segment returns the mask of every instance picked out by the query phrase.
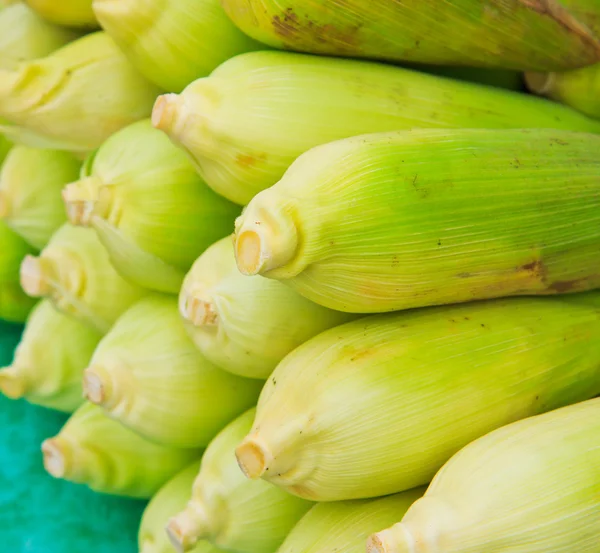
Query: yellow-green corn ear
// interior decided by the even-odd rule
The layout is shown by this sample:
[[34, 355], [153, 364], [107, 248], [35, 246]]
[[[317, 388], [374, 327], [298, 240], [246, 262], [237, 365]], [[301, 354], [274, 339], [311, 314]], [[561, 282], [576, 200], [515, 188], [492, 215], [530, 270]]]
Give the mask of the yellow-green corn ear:
[[85, 322], [105, 334], [121, 314], [147, 292], [125, 281], [115, 270], [110, 263], [109, 257], [93, 230], [73, 226], [65, 222], [52, 237], [47, 245], [36, 258], [29, 254], [23, 261], [20, 268], [20, 280], [22, 288], [29, 296], [50, 298], [56, 308]]
[[471, 443], [448, 461], [435, 477], [423, 498], [416, 501], [400, 522], [370, 537], [367, 548], [368, 553], [423, 553], [437, 551], [448, 553], [478, 553], [482, 551], [509, 553], [537, 553], [560, 552], [596, 553], [599, 549], [598, 535], [600, 531], [600, 399], [594, 399], [508, 425]]
[[582, 291], [600, 287], [600, 227], [597, 220], [600, 207], [600, 135], [551, 130], [465, 130], [420, 130], [359, 136], [317, 147], [299, 157], [277, 184], [255, 196], [236, 223], [236, 253], [238, 268], [246, 275], [258, 274], [284, 281], [310, 300], [333, 309], [359, 313], [380, 312], [514, 295], [542, 295]]
[[186, 151], [209, 186], [232, 201], [244, 205], [258, 192], [276, 183], [295, 159], [310, 148], [335, 140], [368, 133], [417, 128], [508, 128], [541, 127], [600, 133], [600, 124], [571, 109], [540, 98], [382, 64], [269, 51], [243, 54], [223, 63], [209, 77], [192, 82], [181, 94], [166, 94], [158, 98], [152, 116], [154, 125], [168, 134], [172, 141]]
[[52, 148], [81, 152], [92, 151], [113, 133], [123, 127], [149, 115], [159, 89], [142, 77], [106, 33], [98, 32], [79, 39], [43, 58], [19, 64], [17, 68], [10, 70], [0, 70], [0, 118], [7, 121], [9, 125], [0, 125], [0, 130], [14, 126], [43, 137]]
[[0, 319], [21, 323], [25, 321], [28, 315], [37, 301], [25, 294], [20, 285], [19, 269], [24, 257], [35, 253], [34, 249], [0, 220]]
[[302, 497], [320, 501], [373, 497], [405, 490], [428, 483], [442, 464], [467, 443], [504, 424], [595, 396], [600, 390], [600, 306], [562, 298], [513, 298], [371, 316], [328, 330], [296, 349], [281, 362], [262, 390], [252, 430], [235, 451], [241, 467], [250, 478], [260, 477]]
[[89, 400], [103, 407], [107, 414], [150, 440], [178, 447], [204, 447], [227, 423], [256, 403], [262, 382], [233, 375], [218, 368], [200, 354], [187, 334], [179, 316], [176, 297], [155, 295], [145, 298], [133, 306], [120, 318], [98, 346], [84, 375], [84, 390]]
[[148, 498], [155, 494], [166, 482], [200, 455], [202, 451], [191, 449], [179, 449], [156, 444], [145, 439], [105, 415], [103, 410], [94, 405], [85, 402], [69, 419], [58, 435], [43, 442], [42, 449], [44, 466], [47, 472], [54, 477], [86, 485], [93, 490], [98, 492], [142, 498]]
[[0, 10], [0, 69], [15, 69], [21, 62], [44, 57], [78, 37], [78, 33], [68, 29], [60, 27], [46, 21], [40, 17], [25, 4], [16, 3]]
[[66, 187], [63, 195], [71, 222], [92, 226], [109, 254], [113, 265], [127, 279], [147, 288], [177, 294], [185, 275], [198, 255], [216, 240], [230, 234], [236, 217], [241, 212], [239, 207], [218, 195], [205, 184], [183, 151], [174, 146], [165, 134], [153, 128], [150, 120], [142, 120], [116, 133], [108, 139], [86, 165], [81, 180]]
[[104, 30], [110, 34], [132, 62], [148, 80], [170, 92], [179, 92], [193, 80], [207, 75], [222, 62], [238, 54], [264, 47], [241, 32], [225, 14], [219, 0], [112, 0], [93, 0], [93, 9]]
[[291, 531], [279, 549], [277, 553], [329, 553], [333, 551], [340, 553], [364, 553], [365, 541], [371, 534], [381, 528], [398, 521], [413, 503], [423, 495], [425, 488], [411, 490], [381, 498], [319, 503], [310, 509]]
[[531, 91], [568, 105], [591, 117], [600, 118], [600, 63], [585, 68], [559, 73], [526, 73], [526, 82]]
[[53, 233], [67, 221], [61, 194], [62, 186], [78, 177], [81, 163], [70, 154], [62, 151], [36, 149], [23, 146], [15, 146], [8, 154], [0, 171], [0, 217], [16, 232], [35, 248], [39, 250], [45, 247]]
[[41, 300], [29, 315], [21, 341], [15, 351], [14, 360], [10, 366], [0, 370], [0, 391], [9, 398], [16, 399], [23, 397], [32, 403], [66, 412], [72, 412], [83, 403], [82, 394], [82, 375], [90, 360], [94, 350], [101, 338], [100, 333], [75, 319], [56, 310], [49, 300]]
[[167, 527], [168, 534], [177, 551], [192, 551], [198, 540], [208, 540], [222, 549], [236, 553], [274, 553], [295, 524], [311, 507], [312, 503], [296, 497], [266, 482], [247, 480], [240, 471], [234, 455], [235, 446], [250, 429], [255, 415], [255, 409], [251, 409], [226, 426], [207, 447], [201, 462], [200, 471], [193, 485], [192, 496], [185, 509], [171, 519]]
[[93, 28], [98, 26], [92, 7], [92, 0], [23, 0], [42, 17], [49, 21], [59, 25], [74, 27]]
[[215, 243], [200, 256], [184, 280], [180, 295], [180, 311], [185, 323], [185, 328], [203, 355], [225, 370], [245, 377], [266, 379], [277, 365], [287, 354], [310, 338], [327, 329], [351, 320], [348, 314], [327, 309], [307, 300], [280, 282], [258, 276], [246, 277], [239, 272], [236, 266], [231, 238], [227, 237]]
[[[259, 41], [278, 48], [312, 53], [441, 64], [518, 69], [551, 70], [581, 67], [600, 60], [600, 39], [586, 23], [582, 13], [567, 8], [558, 1], [538, 0], [506, 0], [502, 2], [483, 2], [479, 0], [465, 0], [460, 2], [409, 0], [400, 2], [388, 0], [348, 0], [341, 5], [337, 0], [317, 0], [306, 4], [293, 0], [222, 0], [225, 11], [242, 31]], [[578, 0], [573, 6], [589, 4], [591, 0]]]
[[[165, 531], [165, 526], [169, 519], [180, 510], [184, 508], [191, 495], [192, 485], [198, 473], [200, 462], [196, 460], [166, 483], [152, 498], [148, 504], [143, 514], [138, 536], [139, 553], [173, 553], [173, 548]], [[192, 551], [192, 553], [219, 553], [219, 549], [207, 541], [200, 541]]]

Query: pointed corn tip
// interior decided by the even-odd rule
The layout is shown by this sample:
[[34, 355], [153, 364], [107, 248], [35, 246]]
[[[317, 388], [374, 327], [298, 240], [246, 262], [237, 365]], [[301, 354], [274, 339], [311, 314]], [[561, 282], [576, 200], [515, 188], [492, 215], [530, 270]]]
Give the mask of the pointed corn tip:
[[51, 292], [50, 277], [48, 273], [48, 268], [44, 265], [39, 257], [35, 257], [31, 255], [27, 255], [23, 260], [20, 267], [20, 283], [22, 288], [26, 294], [32, 297], [39, 297], [46, 296]]
[[247, 230], [240, 233], [235, 242], [235, 253], [237, 265], [240, 272], [245, 275], [252, 276], [260, 273], [264, 265], [264, 257], [262, 240], [258, 232], [251, 230]]
[[272, 460], [272, 456], [266, 445], [256, 436], [248, 437], [236, 448], [235, 452], [238, 464], [240, 468], [246, 477], [252, 479], [258, 479], [265, 473], [269, 465]]
[[41, 449], [43, 454], [43, 462], [45, 470], [52, 476], [56, 478], [63, 478], [66, 473], [66, 447], [64, 442], [58, 437], [54, 438], [48, 439], [42, 443]]
[[555, 80], [555, 73], [547, 73], [527, 72], [525, 75], [525, 81], [528, 89], [538, 95], [546, 95], [552, 91]]
[[156, 100], [152, 112], [151, 118], [152, 124], [155, 128], [163, 131], [169, 135], [176, 119], [180, 102], [179, 95], [172, 93], [159, 96]]
[[0, 192], [0, 219], [3, 219], [8, 217], [10, 213], [11, 209], [10, 208], [10, 203], [9, 199], [6, 194], [1, 191]]
[[0, 371], [0, 392], [7, 397], [11, 399], [21, 399], [26, 393], [26, 382], [25, 380], [14, 367], [9, 367]]

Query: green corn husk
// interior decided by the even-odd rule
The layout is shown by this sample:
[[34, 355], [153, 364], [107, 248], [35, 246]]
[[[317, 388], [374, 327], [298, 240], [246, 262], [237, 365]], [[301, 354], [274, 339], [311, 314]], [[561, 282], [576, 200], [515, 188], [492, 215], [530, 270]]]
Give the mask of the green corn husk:
[[[107, 138], [122, 127], [148, 116], [159, 90], [143, 78], [131, 65], [109, 36], [101, 31], [79, 39], [44, 58], [20, 64], [15, 70], [0, 70], [0, 116], [8, 125], [0, 124], [0, 131], [22, 129], [44, 139], [43, 147], [79, 152], [88, 152], [98, 147]], [[30, 137], [31, 146], [39, 146], [38, 141]], [[22, 136], [20, 140], [28, 140]]]
[[197, 260], [183, 282], [180, 295], [180, 310], [188, 334], [205, 357], [225, 370], [245, 377], [266, 379], [283, 357], [310, 338], [329, 328], [347, 322], [352, 317], [347, 314], [326, 309], [305, 299], [283, 284], [260, 276], [248, 277], [240, 274], [236, 266], [231, 238], [227, 237], [212, 245]]
[[105, 415], [101, 409], [86, 402], [69, 419], [58, 435], [43, 442], [42, 447], [44, 466], [47, 472], [54, 477], [85, 485], [97, 492], [141, 498], [148, 498], [155, 494], [165, 483], [200, 455], [202, 451], [190, 449], [179, 449], [158, 445], [143, 438]]
[[535, 553], [562, 552], [595, 553], [599, 551], [598, 534], [600, 530], [600, 398], [585, 402], [512, 424], [491, 433], [467, 446], [450, 460], [438, 473], [424, 496], [410, 508], [400, 523], [373, 535], [368, 541], [368, 553], [422, 553], [436, 551], [447, 553], [474, 553], [495, 551], [505, 553]]
[[98, 26], [92, 7], [92, 0], [23, 0], [41, 16], [47, 20], [59, 25], [71, 27], [94, 28]]
[[586, 117], [571, 109], [540, 98], [382, 64], [351, 60], [344, 60], [281, 52], [254, 52], [238, 56], [221, 65], [210, 77], [192, 82], [180, 95], [169, 94], [158, 97], [152, 116], [154, 125], [163, 131], [188, 154], [205, 180], [216, 192], [241, 205], [247, 204], [255, 194], [277, 182], [295, 159], [310, 148], [336, 140], [367, 133], [417, 128], [510, 128], [541, 127], [600, 133], [600, 123]]
[[21, 323], [25, 321], [32, 308], [36, 305], [36, 300], [26, 295], [21, 288], [19, 281], [19, 269], [22, 261], [27, 255], [34, 254], [35, 250], [0, 220], [0, 318], [8, 321]]
[[26, 398], [29, 402], [65, 412], [72, 412], [82, 404], [82, 374], [101, 338], [101, 334], [73, 318], [58, 311], [52, 306], [49, 300], [43, 300], [34, 308], [29, 317], [21, 340], [15, 352], [12, 364], [0, 371], [0, 392], [13, 399]]
[[425, 488], [420, 488], [382, 498], [320, 503], [316, 505], [297, 523], [278, 550], [278, 553], [364, 553], [365, 542], [371, 533], [399, 520], [413, 503], [423, 495]]
[[44, 57], [80, 36], [76, 32], [52, 24], [39, 17], [36, 13], [24, 4], [17, 3], [0, 10], [0, 69], [15, 69], [21, 62]]
[[13, 146], [13, 145], [4, 135], [0, 134], [0, 168], [9, 152]]
[[260, 397], [253, 429], [235, 451], [241, 467], [250, 478], [261, 477], [301, 497], [322, 501], [360, 498], [389, 494], [426, 484], [450, 457], [469, 442], [498, 427], [520, 419], [595, 396], [600, 390], [600, 294], [596, 291], [583, 300], [571, 301], [569, 296], [553, 298], [513, 298], [371, 316], [331, 329], [305, 343], [285, 358], [266, 383]]
[[600, 118], [600, 63], [585, 68], [559, 73], [526, 73], [526, 83], [531, 91], [568, 105], [591, 117]]
[[265, 482], [247, 480], [240, 471], [235, 460], [234, 449], [239, 440], [250, 430], [256, 409], [251, 409], [224, 428], [209, 445], [202, 459], [199, 473], [193, 485], [192, 496], [186, 508], [170, 520], [166, 530], [177, 551], [192, 551], [198, 540], [208, 540], [220, 548], [236, 553], [274, 553], [296, 523], [312, 507], [311, 503], [293, 496]]
[[284, 281], [312, 301], [339, 311], [370, 313], [515, 295], [542, 295], [583, 291], [600, 287], [600, 228], [597, 221], [600, 204], [600, 136], [552, 130], [462, 130], [420, 130], [360, 136], [321, 146], [302, 155], [275, 186], [256, 195], [236, 222], [236, 254], [239, 271], [249, 275], [259, 274]]
[[600, 61], [600, 40], [585, 18], [585, 8], [597, 4], [597, 0], [571, 0], [569, 9], [558, 2], [543, 0], [510, 0], [488, 3], [477, 0], [465, 0], [460, 2], [409, 0], [399, 2], [387, 0], [346, 0], [342, 7], [337, 0], [318, 0], [308, 3], [300, 3], [296, 0], [223, 0], [223, 7], [234, 23], [248, 35], [261, 42], [282, 49], [313, 53], [448, 65], [503, 68], [519, 70], [560, 70], [581, 67]]
[[[140, 527], [138, 540], [139, 546], [139, 553], [173, 553], [173, 549], [165, 531], [165, 526], [170, 517], [185, 507], [186, 503], [190, 497], [193, 483], [199, 469], [199, 460], [194, 462], [167, 482], [153, 497], [144, 511]], [[219, 549], [206, 541], [200, 541], [191, 553], [220, 553]]]
[[239, 31], [225, 14], [218, 0], [156, 0], [149, 2], [142, 0], [94, 0], [93, 7], [100, 24], [114, 39], [131, 61], [146, 78], [167, 91], [179, 92], [193, 80], [207, 75], [221, 63], [237, 54], [265, 47]]
[[103, 333], [107, 332], [120, 315], [147, 292], [133, 285], [121, 278], [111, 265], [107, 254], [92, 229], [80, 228], [65, 223], [54, 235], [38, 257], [28, 255], [21, 264], [20, 273], [21, 286], [29, 296], [50, 298], [56, 308], [85, 322]]
[[35, 248], [39, 250], [45, 247], [53, 233], [67, 221], [61, 195], [61, 191], [65, 183], [77, 178], [81, 164], [67, 152], [35, 149], [23, 146], [15, 146], [9, 153], [0, 171], [0, 217], [16, 232]]
[[90, 401], [101, 406], [108, 415], [150, 440], [177, 447], [205, 447], [224, 425], [256, 403], [262, 384], [261, 382], [232, 375], [216, 367], [199, 353], [185, 331], [178, 313], [176, 297], [155, 295], [145, 298], [129, 309], [117, 322], [97, 348], [84, 375], [84, 391]]
[[185, 154], [173, 145], [165, 135], [153, 128], [149, 120], [144, 120], [125, 128], [108, 139], [86, 165], [82, 179], [66, 187], [63, 195], [72, 224], [92, 225], [111, 258], [112, 265], [127, 279], [147, 288], [177, 294], [185, 275], [199, 254], [216, 240], [231, 233], [235, 217], [239, 214], [241, 208], [219, 196], [204, 184]]

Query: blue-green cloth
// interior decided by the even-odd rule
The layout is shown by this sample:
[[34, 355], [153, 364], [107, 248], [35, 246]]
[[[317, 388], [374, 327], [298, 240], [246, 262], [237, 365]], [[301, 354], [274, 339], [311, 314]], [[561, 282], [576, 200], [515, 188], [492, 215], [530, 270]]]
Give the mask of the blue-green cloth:
[[[137, 530], [145, 502], [97, 494], [84, 487], [52, 478], [43, 469], [40, 447], [43, 440], [56, 434], [67, 419], [65, 415], [20, 401], [9, 400], [0, 395], [0, 551], [8, 553], [137, 553]], [[20, 338], [20, 326], [6, 324], [0, 321], [0, 368], [10, 363], [14, 348]]]

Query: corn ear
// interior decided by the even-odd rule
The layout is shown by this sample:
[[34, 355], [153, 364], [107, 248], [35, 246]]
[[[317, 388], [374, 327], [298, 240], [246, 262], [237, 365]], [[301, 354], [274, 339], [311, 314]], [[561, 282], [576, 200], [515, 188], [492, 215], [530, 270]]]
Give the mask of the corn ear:
[[166, 530], [177, 551], [192, 551], [198, 540], [208, 540], [220, 548], [236, 553], [274, 553], [293, 526], [306, 512], [312, 504], [289, 494], [265, 482], [253, 482], [245, 479], [238, 467], [233, 453], [236, 444], [250, 429], [255, 412], [252, 408], [224, 428], [209, 445], [202, 459], [199, 473], [193, 485], [192, 496], [186, 508], [170, 520]]
[[285, 285], [276, 281], [258, 276], [246, 277], [237, 271], [231, 238], [227, 237], [210, 246], [198, 259], [184, 280], [180, 295], [180, 311], [189, 335], [204, 356], [225, 370], [245, 377], [266, 379], [283, 357], [310, 338], [327, 329], [348, 321], [352, 317], [347, 314], [326, 309], [305, 299]]
[[78, 33], [68, 29], [51, 24], [40, 17], [26, 5], [21, 3], [16, 3], [2, 9], [0, 13], [0, 69], [15, 69], [20, 62], [45, 57], [55, 50], [67, 44], [78, 37]]
[[244, 205], [258, 192], [275, 184], [294, 160], [308, 149], [335, 140], [368, 133], [417, 128], [509, 128], [542, 127], [600, 133], [600, 124], [566, 107], [535, 97], [387, 65], [282, 52], [266, 52], [245, 53], [222, 64], [209, 77], [194, 81], [180, 94], [167, 94], [157, 98], [152, 117], [154, 125], [168, 134], [172, 141], [186, 151], [209, 186], [228, 199]]
[[92, 229], [74, 227], [67, 223], [57, 230], [38, 257], [28, 255], [20, 266], [20, 280], [23, 290], [32, 297], [46, 297], [51, 299], [56, 308], [83, 321], [105, 334], [119, 316], [131, 305], [147, 292], [122, 279], [111, 265], [108, 256]]
[[[102, 32], [97, 32], [79, 39], [41, 59], [21, 63], [15, 70], [0, 70], [0, 117], [9, 124], [0, 125], [0, 129], [22, 128], [45, 140], [44, 146], [78, 152], [88, 152], [99, 146], [107, 138], [122, 127], [148, 116], [159, 90], [144, 79], [130, 64], [109, 36]], [[37, 142], [28, 145], [38, 146]]]
[[0, 171], [0, 217], [16, 232], [35, 248], [39, 250], [45, 247], [53, 233], [66, 222], [66, 217], [60, 191], [65, 184], [78, 176], [81, 164], [67, 152], [35, 149], [23, 146], [15, 146], [9, 153]]
[[41, 16], [47, 20], [59, 25], [74, 27], [90, 28], [94, 28], [98, 26], [97, 22], [92, 9], [92, 0], [25, 0], [25, 2]]
[[[166, 483], [153, 497], [148, 504], [142, 517], [138, 539], [139, 553], [173, 553], [173, 549], [165, 531], [165, 525], [169, 518], [185, 506], [190, 496], [193, 482], [198, 473], [200, 461], [196, 460]], [[219, 553], [218, 549], [207, 541], [200, 541], [191, 553]]]
[[164, 134], [153, 128], [149, 120], [142, 120], [116, 133], [105, 142], [86, 166], [82, 180], [67, 186], [63, 195], [71, 221], [92, 226], [107, 250], [116, 269], [129, 280], [147, 288], [178, 294], [184, 276], [198, 255], [214, 241], [231, 233], [235, 217], [239, 214], [241, 208], [219, 196], [204, 184], [185, 154], [173, 145]]
[[442, 464], [466, 444], [492, 430], [519, 419], [593, 397], [600, 392], [600, 308], [564, 298], [513, 298], [371, 316], [328, 330], [296, 349], [277, 367], [261, 393], [253, 429], [235, 451], [241, 467], [250, 478], [261, 477], [299, 496], [319, 501], [349, 499], [385, 495], [427, 484]]
[[311, 508], [290, 532], [278, 550], [278, 553], [328, 553], [334, 551], [341, 553], [364, 553], [365, 541], [375, 530], [397, 521], [424, 492], [425, 488], [418, 488], [382, 498], [320, 503]]
[[597, 218], [600, 205], [600, 136], [544, 129], [540, 130], [420, 130], [360, 136], [321, 146], [301, 155], [277, 184], [255, 196], [236, 223], [236, 253], [238, 268], [246, 275], [258, 274], [284, 281], [308, 299], [332, 309], [359, 313], [379, 312], [513, 295], [542, 295], [582, 291], [600, 287], [600, 229]]
[[47, 472], [54, 477], [86, 485], [94, 491], [140, 498], [149, 498], [161, 488], [166, 482], [200, 455], [202, 451], [190, 449], [179, 449], [158, 445], [143, 438], [106, 416], [101, 409], [89, 403], [84, 403], [69, 419], [58, 435], [43, 442], [42, 447], [44, 466]]
[[600, 63], [585, 68], [559, 73], [526, 73], [526, 82], [531, 91], [568, 105], [591, 117], [600, 118]]
[[8, 321], [21, 323], [25, 321], [28, 315], [35, 304], [36, 300], [26, 295], [21, 288], [19, 281], [19, 267], [25, 256], [32, 254], [36, 251], [0, 220], [0, 318]]
[[[422, 0], [408, 0], [404, 2], [347, 0], [342, 9], [336, 0], [318, 0], [302, 7], [294, 0], [223, 0], [223, 7], [235, 24], [248, 35], [264, 43], [281, 49], [351, 57], [361, 57], [449, 65], [461, 65], [477, 67], [496, 67], [519, 70], [558, 70], [585, 66], [600, 60], [600, 39], [595, 35], [580, 11], [570, 10], [560, 3], [541, 0], [509, 0], [489, 4], [476, 0], [467, 0], [460, 2], [431, 1], [424, 5]], [[591, 4], [596, 0], [579, 0], [570, 3], [576, 6]]]
[[410, 508], [400, 523], [373, 535], [368, 541], [368, 553], [422, 553], [442, 550], [448, 553], [473, 553], [483, 551], [521, 552], [536, 553], [576, 551], [580, 553], [594, 553], [598, 551], [598, 535], [600, 525], [600, 399], [595, 399], [517, 422], [495, 431], [471, 443], [446, 463], [436, 476], [424, 496]]
[[255, 403], [261, 388], [261, 382], [232, 375], [216, 367], [199, 353], [185, 331], [178, 313], [176, 297], [155, 295], [147, 297], [130, 308], [119, 320], [98, 346], [84, 375], [84, 390], [89, 400], [103, 407], [107, 414], [150, 440], [178, 447], [205, 447], [223, 426]]
[[93, 9], [102, 27], [111, 35], [130, 60], [147, 79], [167, 91], [179, 92], [193, 80], [207, 75], [216, 67], [227, 59], [243, 52], [265, 48], [238, 30], [225, 14], [218, 0], [161, 0], [149, 2], [142, 0], [94, 0]]
[[21, 341], [15, 351], [13, 363], [8, 367], [0, 370], [0, 391], [9, 398], [16, 399], [23, 397], [32, 403], [66, 412], [72, 412], [83, 403], [82, 394], [82, 374], [91, 359], [94, 350], [101, 338], [101, 334], [73, 318], [56, 310], [48, 300], [41, 300], [29, 315]]

